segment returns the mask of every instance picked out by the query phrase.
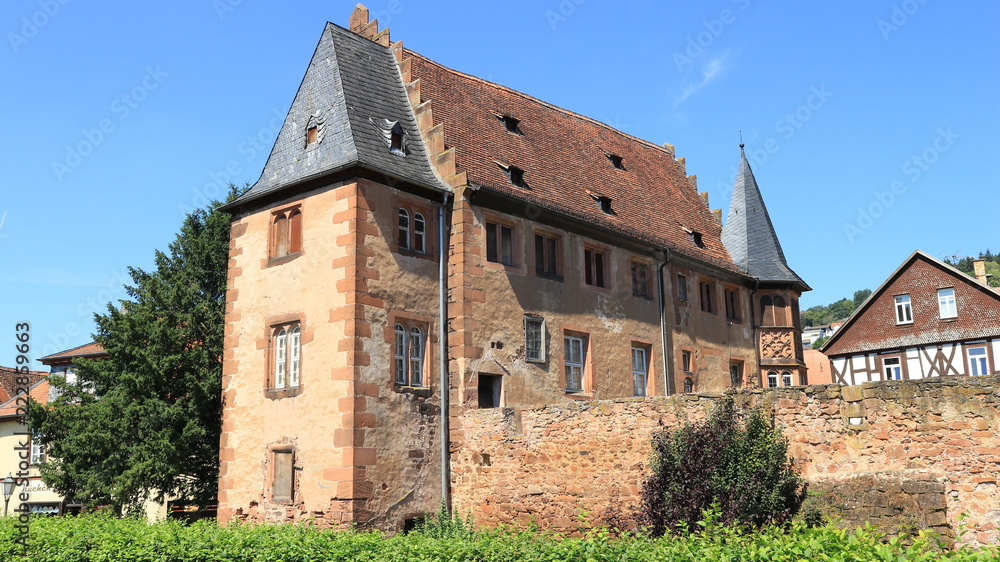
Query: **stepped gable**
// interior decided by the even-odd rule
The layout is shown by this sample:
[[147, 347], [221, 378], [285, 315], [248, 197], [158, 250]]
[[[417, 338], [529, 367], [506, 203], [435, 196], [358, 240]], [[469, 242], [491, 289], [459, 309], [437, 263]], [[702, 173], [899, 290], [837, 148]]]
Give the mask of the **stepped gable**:
[[741, 161], [736, 178], [729, 212], [725, 226], [722, 230], [722, 240], [732, 259], [739, 268], [762, 283], [787, 283], [796, 286], [802, 291], [810, 290], [809, 286], [788, 266], [759, 189], [741, 143]]
[[[499, 85], [448, 68], [407, 49], [401, 62], [419, 90], [416, 103], [433, 105], [433, 122], [443, 127], [443, 142], [454, 154], [456, 174], [467, 174], [468, 185], [512, 197], [684, 255], [732, 271], [737, 271], [721, 241], [721, 225], [706, 204], [707, 195], [697, 193], [695, 176], [686, 176], [684, 160], [674, 158], [673, 150], [630, 136], [602, 123]], [[510, 165], [523, 170], [523, 187], [513, 185], [504, 169]], [[515, 118], [517, 132], [508, 132], [503, 116]], [[704, 249], [695, 245], [691, 231], [700, 233]], [[610, 199], [610, 212], [603, 211], [601, 198]], [[621, 169], [617, 168], [612, 157], [620, 157]]]
[[[388, 46], [366, 39], [328, 22], [276, 140], [259, 180], [237, 200], [224, 207], [232, 208], [289, 186], [355, 165], [384, 174], [393, 180], [399, 179], [438, 190], [450, 190], [436, 175], [431, 165], [401, 78], [393, 50]], [[404, 133], [403, 152], [389, 150], [388, 133], [396, 122]], [[316, 127], [317, 142], [307, 144], [307, 129]]]

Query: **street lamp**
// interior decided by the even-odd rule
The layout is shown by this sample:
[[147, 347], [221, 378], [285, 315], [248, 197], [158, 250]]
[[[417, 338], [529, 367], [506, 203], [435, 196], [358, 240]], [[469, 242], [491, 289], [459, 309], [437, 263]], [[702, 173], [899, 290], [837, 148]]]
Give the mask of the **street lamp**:
[[0, 482], [0, 486], [2, 486], [2, 493], [4, 497], [4, 516], [6, 517], [8, 513], [8, 506], [10, 498], [13, 494], [16, 481], [10, 472], [9, 475]]

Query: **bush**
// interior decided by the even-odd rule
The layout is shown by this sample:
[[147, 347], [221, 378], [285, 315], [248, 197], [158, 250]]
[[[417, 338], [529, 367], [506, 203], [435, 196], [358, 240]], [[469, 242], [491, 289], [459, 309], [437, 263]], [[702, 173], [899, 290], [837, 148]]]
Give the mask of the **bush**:
[[641, 508], [638, 519], [655, 536], [691, 529], [702, 517], [703, 512], [717, 506], [719, 521], [724, 524], [737, 524], [751, 528], [759, 528], [768, 523], [785, 523], [796, 513], [804, 497], [804, 485], [787, 454], [787, 441], [759, 407], [747, 412], [738, 411], [731, 397], [718, 404], [706, 421], [660, 432], [653, 437], [651, 460], [652, 474], [643, 487]]

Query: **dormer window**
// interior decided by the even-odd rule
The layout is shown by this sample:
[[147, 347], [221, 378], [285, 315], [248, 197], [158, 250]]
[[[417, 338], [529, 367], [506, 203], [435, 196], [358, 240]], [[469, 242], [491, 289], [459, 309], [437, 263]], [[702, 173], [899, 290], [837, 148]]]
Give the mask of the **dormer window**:
[[404, 143], [403, 145], [404, 132], [400, 124], [397, 121], [390, 130], [389, 142], [390, 140], [390, 150], [395, 153], [404, 154]]
[[607, 157], [612, 164], [614, 168], [621, 170], [625, 170], [623, 162], [622, 156], [615, 154], [606, 154]]
[[693, 243], [699, 248], [705, 248], [702, 237], [702, 235], [699, 231], [690, 231], [690, 236]]
[[517, 187], [526, 188], [527, 186], [524, 180], [524, 170], [512, 165], [498, 163], [498, 164], [504, 172], [511, 184]]
[[498, 114], [497, 117], [503, 124], [507, 132], [515, 134], [523, 134], [519, 128], [519, 120], [509, 115], [502, 114]]
[[611, 198], [603, 195], [599, 195], [592, 192], [588, 190], [588, 194], [598, 203], [602, 211], [607, 214], [613, 215], [615, 214], [612, 208], [611, 203], [612, 202]]
[[319, 137], [318, 130], [318, 126], [312, 126], [307, 129], [307, 144], [310, 145], [317, 143]]

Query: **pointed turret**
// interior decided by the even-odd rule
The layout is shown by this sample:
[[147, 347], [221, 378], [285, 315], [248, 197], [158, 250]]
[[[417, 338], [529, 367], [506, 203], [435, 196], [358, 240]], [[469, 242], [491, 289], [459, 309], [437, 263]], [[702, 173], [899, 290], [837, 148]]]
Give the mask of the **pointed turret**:
[[722, 231], [722, 242], [736, 265], [762, 283], [772, 283], [789, 284], [796, 287], [800, 292], [810, 290], [809, 286], [788, 266], [759, 189], [741, 143], [741, 161], [734, 185], [731, 204], [726, 223]]

